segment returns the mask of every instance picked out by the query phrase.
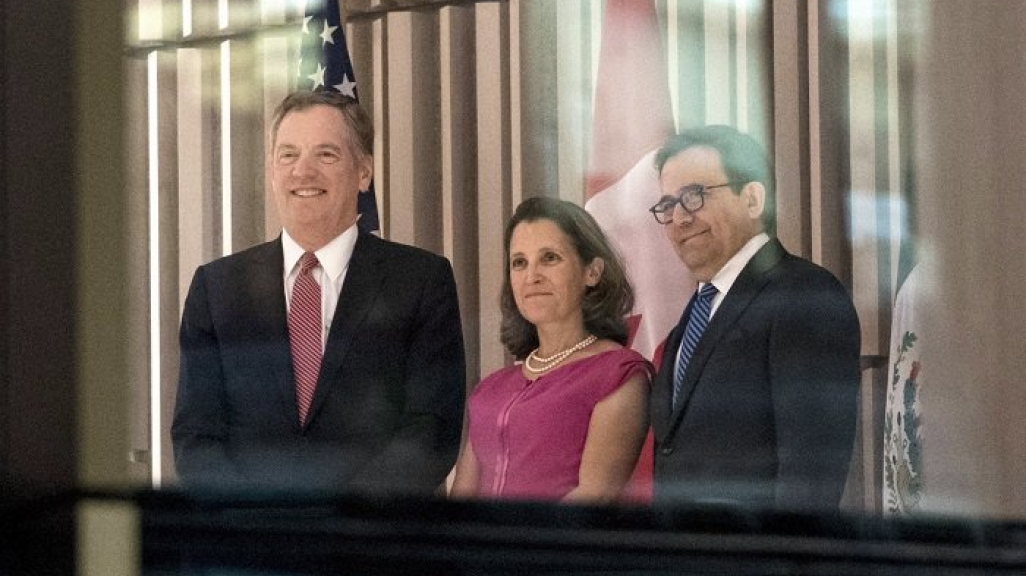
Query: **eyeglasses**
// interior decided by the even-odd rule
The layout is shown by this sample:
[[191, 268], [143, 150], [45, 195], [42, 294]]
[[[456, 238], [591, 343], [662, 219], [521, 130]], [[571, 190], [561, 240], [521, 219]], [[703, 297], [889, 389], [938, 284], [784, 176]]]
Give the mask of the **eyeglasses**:
[[667, 224], [672, 222], [675, 208], [678, 203], [689, 214], [693, 214], [703, 208], [705, 196], [709, 190], [736, 185], [736, 183], [730, 182], [722, 184], [709, 186], [698, 184], [687, 185], [681, 188], [677, 197], [667, 195], [663, 197], [653, 206], [649, 210], [659, 224]]

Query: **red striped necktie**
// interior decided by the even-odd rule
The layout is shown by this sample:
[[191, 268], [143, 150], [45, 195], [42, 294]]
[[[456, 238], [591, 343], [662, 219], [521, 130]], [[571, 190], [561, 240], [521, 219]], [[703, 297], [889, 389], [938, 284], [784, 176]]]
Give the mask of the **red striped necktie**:
[[294, 369], [298, 415], [300, 424], [305, 423], [307, 415], [317, 382], [322, 356], [321, 288], [312, 274], [312, 269], [320, 264], [313, 253], [306, 252], [300, 260], [300, 270], [293, 287], [288, 315], [288, 325], [291, 355]]

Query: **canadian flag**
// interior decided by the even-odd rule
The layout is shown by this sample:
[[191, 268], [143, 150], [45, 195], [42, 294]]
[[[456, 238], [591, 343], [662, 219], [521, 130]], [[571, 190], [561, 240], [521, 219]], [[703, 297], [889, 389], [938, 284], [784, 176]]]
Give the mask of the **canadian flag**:
[[623, 256], [635, 295], [635, 304], [631, 320], [633, 348], [650, 359], [678, 320], [687, 300], [695, 289], [695, 282], [672, 249], [661, 225], [656, 222], [648, 210], [661, 196], [657, 174], [653, 162], [655, 152], [675, 130], [663, 49], [653, 0], [606, 0], [595, 96], [591, 156], [586, 177], [586, 208], [596, 219]]
[[[663, 49], [653, 0], [606, 0], [595, 96], [591, 156], [586, 177], [586, 208], [596, 219], [623, 256], [635, 295], [635, 304], [631, 319], [631, 347], [657, 364], [662, 342], [677, 322], [687, 300], [695, 289], [695, 281], [673, 251], [661, 225], [656, 222], [648, 210], [661, 196], [657, 172], [653, 163], [655, 152], [675, 131]], [[625, 495], [627, 500], [648, 501], [652, 496], [652, 440], [649, 436]]]

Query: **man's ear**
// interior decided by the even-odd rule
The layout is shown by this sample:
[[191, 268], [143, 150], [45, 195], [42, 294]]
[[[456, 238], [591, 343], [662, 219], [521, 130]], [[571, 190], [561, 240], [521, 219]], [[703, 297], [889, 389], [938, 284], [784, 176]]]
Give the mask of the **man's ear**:
[[372, 182], [374, 165], [373, 157], [368, 156], [358, 161], [358, 169], [360, 172], [360, 191], [368, 191]]
[[763, 213], [765, 209], [766, 191], [762, 183], [753, 181], [748, 183], [742, 188], [741, 195], [745, 202], [748, 212], [749, 217], [753, 219], [761, 219]]
[[604, 260], [596, 256], [585, 268], [585, 282], [588, 287], [594, 287], [600, 282], [604, 268]]

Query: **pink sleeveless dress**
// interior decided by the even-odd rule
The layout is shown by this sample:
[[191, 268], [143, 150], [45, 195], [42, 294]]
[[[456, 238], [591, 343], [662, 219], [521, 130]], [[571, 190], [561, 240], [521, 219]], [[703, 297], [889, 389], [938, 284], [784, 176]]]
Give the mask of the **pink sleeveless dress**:
[[525, 500], [559, 500], [577, 486], [582, 454], [594, 406], [638, 372], [652, 374], [652, 365], [633, 349], [621, 348], [557, 367], [532, 381], [523, 376], [519, 363], [493, 373], [480, 382], [469, 398], [469, 435], [480, 470], [478, 496]]

